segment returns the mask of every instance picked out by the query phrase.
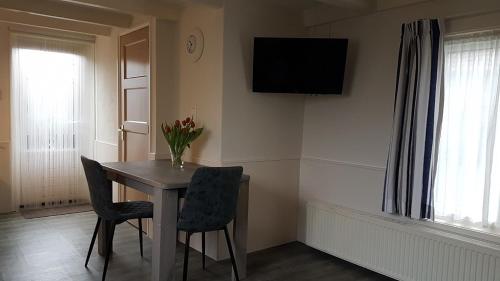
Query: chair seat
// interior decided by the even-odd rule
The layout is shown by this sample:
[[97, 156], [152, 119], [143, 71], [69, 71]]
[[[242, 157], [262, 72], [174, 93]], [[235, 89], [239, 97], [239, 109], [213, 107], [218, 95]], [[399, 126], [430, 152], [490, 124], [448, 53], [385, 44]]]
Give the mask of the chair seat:
[[132, 201], [130, 202], [123, 202], [113, 203], [112, 207], [113, 213], [113, 220], [123, 221], [131, 219], [144, 218], [153, 218], [153, 203], [145, 201]]

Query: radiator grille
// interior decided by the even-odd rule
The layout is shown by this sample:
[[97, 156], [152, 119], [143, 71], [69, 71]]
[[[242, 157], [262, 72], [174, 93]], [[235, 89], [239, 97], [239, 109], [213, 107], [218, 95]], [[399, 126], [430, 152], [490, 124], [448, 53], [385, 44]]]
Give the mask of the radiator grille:
[[310, 246], [333, 255], [364, 267], [399, 280], [424, 281], [500, 281], [500, 249], [494, 245], [490, 246], [480, 242], [476, 243], [459, 240], [414, 224], [405, 224], [401, 222], [359, 213], [340, 207], [327, 206], [310, 201], [306, 206], [306, 230], [305, 243]]

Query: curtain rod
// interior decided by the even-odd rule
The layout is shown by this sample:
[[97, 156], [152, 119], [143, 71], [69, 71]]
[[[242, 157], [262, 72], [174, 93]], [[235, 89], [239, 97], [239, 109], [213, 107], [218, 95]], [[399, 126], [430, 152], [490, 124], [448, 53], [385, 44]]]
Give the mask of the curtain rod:
[[[495, 9], [495, 10], [472, 12], [472, 13], [452, 15], [444, 18], [444, 22], [446, 25], [447, 29], [451, 26], [453, 26], [454, 22], [458, 23], [459, 28], [453, 28], [447, 31], [446, 37], [452, 37], [459, 36], [463, 35], [468, 36], [475, 33], [492, 32], [497, 33], [500, 29], [500, 20], [497, 19], [500, 12], [500, 9]], [[474, 19], [473, 21], [471, 26], [467, 27], [460, 24], [460, 20], [472, 19], [474, 18], [483, 18], [483, 22], [478, 23], [474, 24]]]
[[[357, 15], [350, 16], [345, 18], [336, 19], [321, 23], [310, 25], [305, 28], [311, 28], [329, 24], [340, 22], [347, 20], [375, 15], [381, 14], [390, 11], [407, 8], [411, 6], [416, 6], [420, 5], [425, 4], [432, 0], [425, 0], [427, 1], [413, 3], [402, 6], [385, 9], [381, 10], [377, 10], [370, 13], [364, 13]], [[487, 10], [456, 14], [439, 17], [445, 21], [458, 19], [463, 18], [468, 18], [491, 14], [500, 13], [500, 9], [495, 9], [493, 10]]]
[[469, 31], [463, 32], [459, 31], [447, 34], [443, 37], [446, 39], [461, 38], [471, 38], [478, 35], [489, 35], [487, 34], [494, 35], [500, 35], [500, 27], [495, 27], [497, 28], [485, 29], [480, 28], [476, 29], [473, 29]]
[[459, 14], [445, 16], [444, 19], [447, 20], [452, 20], [464, 18], [468, 18], [486, 15], [498, 13], [500, 12], [500, 9], [496, 9], [494, 10], [486, 10], [467, 13], [463, 13]]
[[82, 36], [80, 37], [77, 35], [73, 36], [73, 34], [64, 34], [56, 32], [47, 32], [42, 30], [38, 30], [34, 31], [20, 29], [12, 27], [8, 27], [11, 34], [17, 35], [21, 35], [31, 37], [47, 39], [52, 39], [77, 43], [94, 44], [95, 42], [95, 37], [90, 36], [86, 38]]

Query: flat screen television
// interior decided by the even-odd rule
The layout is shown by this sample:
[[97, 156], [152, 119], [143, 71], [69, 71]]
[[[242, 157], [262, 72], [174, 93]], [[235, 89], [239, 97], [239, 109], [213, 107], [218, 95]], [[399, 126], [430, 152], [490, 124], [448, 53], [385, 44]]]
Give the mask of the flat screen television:
[[276, 93], [328, 94], [338, 95], [342, 94], [348, 39], [298, 38], [272, 38], [256, 37], [254, 41], [253, 76], [253, 92]]

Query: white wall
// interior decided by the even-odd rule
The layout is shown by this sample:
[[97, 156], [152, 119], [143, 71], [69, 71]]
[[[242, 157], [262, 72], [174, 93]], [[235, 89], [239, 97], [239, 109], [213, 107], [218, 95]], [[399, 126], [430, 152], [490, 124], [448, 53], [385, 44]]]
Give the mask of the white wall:
[[[223, 76], [223, 41], [224, 9], [197, 5], [190, 5], [184, 9], [179, 22], [179, 40], [178, 44], [179, 74], [179, 111], [178, 118], [185, 118], [195, 113], [196, 125], [204, 127], [204, 132], [193, 144], [186, 158], [202, 164], [213, 165], [220, 165], [221, 161], [222, 116]], [[202, 30], [204, 38], [204, 47], [202, 57], [195, 63], [186, 51], [186, 38], [197, 28]]]
[[[154, 63], [152, 77], [154, 101], [152, 126], [157, 156], [169, 153], [159, 127], [161, 122], [185, 117], [194, 113], [198, 124], [206, 129], [185, 156], [185, 160], [213, 166], [228, 165], [243, 165], [246, 173], [251, 175], [249, 249], [253, 251], [296, 240], [296, 218], [303, 107], [304, 98], [300, 96], [284, 95], [255, 94], [251, 92], [252, 50], [253, 36], [302, 36], [306, 34], [299, 13], [289, 13], [261, 2], [228, 1], [220, 8], [192, 4], [186, 5], [177, 23], [155, 23], [157, 42], [153, 44]], [[193, 62], [185, 50], [185, 40], [196, 28], [200, 28], [204, 36], [204, 53], [198, 62]], [[226, 248], [222, 233], [209, 233], [207, 254], [215, 259], [225, 258]], [[169, 74], [177, 78], [170, 87], [161, 86], [159, 81], [172, 78], [160, 72], [167, 65], [179, 70]], [[172, 51], [178, 60], [168, 62], [168, 58], [161, 58], [162, 54]], [[174, 24], [178, 32], [159, 34], [158, 31], [171, 29]], [[199, 238], [193, 237], [192, 247], [199, 249]], [[170, 50], [169, 41], [177, 43], [177, 50]]]
[[97, 36], [95, 43], [95, 74], [96, 92], [95, 94], [96, 106], [95, 110], [96, 114], [96, 129], [95, 152], [98, 161], [116, 161], [118, 156], [118, 135], [117, 131], [118, 125], [118, 66], [118, 30], [113, 28], [111, 36]]
[[349, 39], [349, 47], [344, 92], [344, 96], [306, 97], [304, 115], [302, 157], [300, 172], [300, 212], [299, 239], [303, 238], [304, 226], [303, 205], [306, 200], [317, 200], [382, 215], [381, 208], [386, 159], [391, 133], [395, 83], [401, 24], [416, 19], [433, 17], [448, 18], [447, 25], [455, 31], [488, 27], [483, 20], [472, 20], [467, 17], [456, 17], [456, 15], [479, 14], [500, 9], [500, 2], [491, 0], [476, 1], [456, 0], [436, 0], [420, 4], [379, 12], [375, 14], [312, 27], [308, 30], [312, 37], [336, 37]]
[[[192, 4], [186, 4], [176, 22], [158, 19], [152, 21], [152, 60], [151, 80], [152, 86], [151, 117], [152, 151], [154, 158], [169, 158], [169, 150], [160, 128], [162, 122], [172, 122], [176, 119], [185, 118], [194, 114], [197, 119], [197, 125], [205, 128], [204, 133], [185, 154], [185, 160], [211, 165], [220, 165], [221, 153], [222, 85], [222, 53], [223, 19], [224, 9]], [[185, 51], [185, 40], [196, 28], [200, 28], [204, 34], [204, 45], [203, 56], [195, 63]]]
[[224, 5], [224, 55], [222, 117], [222, 161], [224, 165], [240, 165], [244, 167], [244, 172], [250, 175], [249, 236], [248, 245], [250, 252], [296, 240], [296, 218], [300, 151], [301, 145], [303, 106], [304, 97], [299, 95], [271, 94], [257, 94], [251, 92], [253, 36], [270, 36], [293, 37], [305, 35], [301, 14], [274, 7], [263, 1], [227, 0]]
[[[195, 114], [197, 126], [204, 126], [204, 132], [201, 137], [194, 142], [189, 150], [185, 152], [184, 160], [212, 166], [221, 166], [221, 160], [222, 87], [223, 35], [224, 9], [192, 4], [185, 6], [177, 22], [159, 20], [155, 20], [152, 26], [153, 31], [152, 87], [152, 129], [155, 151], [155, 158], [169, 158], [168, 146], [160, 129], [160, 124], [165, 121], [170, 122]], [[203, 56], [195, 63], [185, 51], [185, 41], [196, 28], [200, 28], [204, 36], [204, 45]], [[219, 259], [218, 243], [219, 239], [217, 232], [207, 233], [207, 255], [215, 259]], [[198, 234], [191, 239], [191, 246], [201, 251], [201, 240]], [[180, 239], [183, 240], [184, 236], [180, 234]]]
[[[96, 126], [96, 140], [113, 144], [117, 144], [117, 138], [118, 110], [117, 106], [118, 96], [118, 53], [117, 32], [115, 29], [110, 37], [102, 36], [97, 36], [95, 43], [95, 56], [96, 110], [96, 119], [98, 120]], [[114, 130], [110, 130], [110, 126], [114, 126]]]
[[[249, 220], [249, 250], [253, 251], [296, 240], [296, 218], [300, 153], [301, 149], [304, 97], [291, 95], [253, 94], [251, 88], [253, 36], [305, 36], [305, 31], [300, 14], [286, 11], [269, 5], [264, 1], [232, 1], [225, 1], [223, 8], [216, 8], [192, 4], [185, 7], [178, 23], [178, 81], [177, 87], [178, 95], [173, 102], [178, 104], [177, 118], [184, 118], [196, 109], [197, 123], [205, 127], [205, 131], [201, 138], [194, 143], [185, 158], [191, 161], [209, 165], [242, 165], [251, 178]], [[185, 40], [195, 28], [200, 28], [204, 35], [205, 44], [203, 54], [199, 61], [195, 62], [185, 53]], [[223, 235], [213, 233], [209, 238], [207, 253], [217, 259], [223, 258], [227, 255]], [[199, 248], [197, 237], [193, 239], [193, 248]], [[156, 142], [165, 142], [161, 137], [157, 137]], [[157, 92], [158, 96], [168, 94]]]
[[[113, 28], [110, 36], [97, 36], [95, 43], [95, 99], [96, 129], [94, 158], [98, 161], [103, 162], [110, 162], [118, 160], [118, 135], [117, 131], [118, 125], [118, 97], [119, 93], [118, 86], [118, 49], [118, 40], [120, 29]], [[118, 198], [117, 186], [114, 185], [113, 199], [117, 202]]]
[[150, 24], [150, 44], [151, 56], [150, 61], [151, 65], [150, 78], [150, 117], [150, 159], [163, 159], [168, 157], [169, 153], [167, 144], [160, 129], [161, 123], [167, 120], [174, 120], [178, 115], [179, 94], [178, 91], [178, 33], [179, 23], [160, 19], [151, 19]]

